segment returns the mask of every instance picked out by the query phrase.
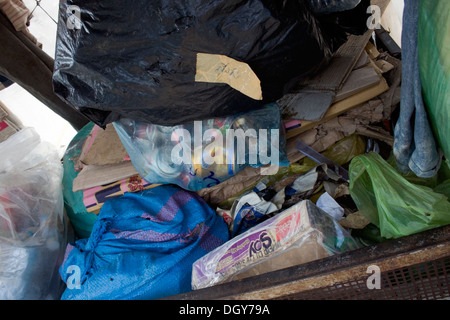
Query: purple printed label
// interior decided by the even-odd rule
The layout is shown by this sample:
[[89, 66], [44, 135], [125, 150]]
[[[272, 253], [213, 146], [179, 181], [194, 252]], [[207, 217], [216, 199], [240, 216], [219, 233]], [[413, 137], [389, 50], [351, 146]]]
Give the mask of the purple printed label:
[[251, 234], [232, 245], [226, 252], [219, 261], [217, 265], [216, 272], [220, 273], [225, 271], [232, 266], [235, 266], [242, 263], [246, 263], [247, 261], [255, 259], [261, 255], [265, 255], [272, 251], [271, 248], [274, 242], [267, 229], [265, 229], [258, 232]]
[[249, 264], [258, 259], [265, 258], [273, 252], [277, 250], [287, 242], [298, 230], [301, 225], [301, 212], [299, 207], [293, 207], [274, 220], [269, 219], [260, 226], [259, 230], [246, 236], [230, 246], [217, 263], [216, 273], [221, 273], [225, 272], [231, 267], [238, 268]]

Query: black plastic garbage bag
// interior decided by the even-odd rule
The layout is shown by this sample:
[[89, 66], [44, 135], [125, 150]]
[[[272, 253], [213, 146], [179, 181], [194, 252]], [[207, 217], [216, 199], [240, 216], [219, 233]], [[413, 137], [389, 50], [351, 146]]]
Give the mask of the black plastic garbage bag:
[[346, 39], [346, 31], [360, 32], [365, 30], [365, 17], [352, 26], [341, 27], [338, 19], [329, 19], [323, 25], [311, 12], [306, 0], [285, 1], [271, 0], [202, 0], [168, 1], [160, 0], [144, 1], [106, 0], [102, 1], [82, 0], [61, 0], [60, 5], [54, 77], [54, 92], [94, 122], [102, 127], [123, 117], [169, 126], [178, 125], [189, 121], [226, 116], [249, 110], [274, 101], [290, 90], [298, 78], [311, 74], [329, 61], [333, 53]]
[[352, 9], [360, 3], [360, 0], [308, 0], [311, 10], [316, 14], [325, 14], [333, 12], [337, 12], [344, 11]]

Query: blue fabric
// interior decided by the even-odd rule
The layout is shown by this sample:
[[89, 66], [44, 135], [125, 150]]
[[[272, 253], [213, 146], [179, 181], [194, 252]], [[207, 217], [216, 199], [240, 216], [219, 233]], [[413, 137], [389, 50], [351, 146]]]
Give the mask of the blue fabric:
[[[61, 277], [69, 285], [62, 296], [63, 300], [74, 299], [78, 300], [87, 299], [115, 300], [124, 299], [155, 299], [189, 291], [191, 290], [192, 265], [197, 259], [229, 240], [227, 224], [196, 194], [171, 185], [165, 185], [138, 193], [130, 193], [105, 203], [100, 212], [89, 239], [82, 239], [67, 247], [65, 260], [60, 268]], [[81, 271], [81, 285], [79, 289], [73, 287], [73, 266], [79, 267]]]
[[397, 164], [399, 170], [403, 172], [413, 171], [419, 177], [427, 178], [432, 177], [436, 174], [440, 167], [442, 157], [437, 149], [433, 134], [428, 119], [422, 96], [422, 91], [419, 68], [418, 49], [418, 28], [419, 0], [405, 0], [403, 18], [402, 45], [402, 80], [400, 110], [399, 118], [394, 131], [394, 144], [393, 151]]

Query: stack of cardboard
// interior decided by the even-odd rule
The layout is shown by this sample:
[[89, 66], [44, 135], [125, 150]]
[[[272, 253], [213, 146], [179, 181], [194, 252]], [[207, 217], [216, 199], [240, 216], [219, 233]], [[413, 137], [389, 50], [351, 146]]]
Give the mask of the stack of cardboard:
[[[316, 151], [321, 152], [343, 138], [355, 133], [380, 140], [392, 146], [394, 141], [392, 133], [383, 128], [372, 125], [389, 119], [395, 107], [400, 103], [401, 62], [387, 53], [380, 54], [371, 42], [367, 42], [362, 53], [345, 82], [342, 83], [334, 98], [334, 103], [330, 104], [322, 117], [316, 121], [301, 120], [299, 126], [291, 129], [287, 128], [287, 148], [288, 158], [291, 163], [299, 160], [305, 156], [295, 149], [295, 142], [299, 139], [313, 147]], [[389, 82], [385, 79], [388, 74]]]
[[88, 212], [98, 214], [104, 202], [128, 192], [137, 192], [157, 186], [142, 179], [136, 170], [131, 161], [112, 124], [108, 124], [105, 129], [95, 125], [86, 139], [82, 148], [81, 153], [75, 163], [75, 169], [78, 173], [77, 177], [74, 179], [72, 189], [74, 192], [83, 191], [83, 202]]
[[22, 129], [23, 125], [21, 121], [0, 101], [0, 142], [2, 142], [6, 140], [11, 136]]
[[328, 66], [323, 71], [311, 78], [305, 79], [299, 85], [300, 89], [281, 98], [278, 102], [283, 113], [288, 138], [294, 137], [305, 131], [340, 115], [368, 101], [389, 90], [388, 85], [382, 74], [393, 69], [394, 65], [383, 59], [377, 60], [380, 54], [370, 41], [371, 30], [360, 36], [351, 36], [347, 42], [339, 49]]

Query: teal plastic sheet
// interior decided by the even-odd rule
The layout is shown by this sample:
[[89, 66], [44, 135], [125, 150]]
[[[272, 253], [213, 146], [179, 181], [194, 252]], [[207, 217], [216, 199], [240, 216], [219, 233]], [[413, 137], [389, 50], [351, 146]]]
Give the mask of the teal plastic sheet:
[[90, 122], [77, 133], [69, 145], [63, 157], [63, 168], [64, 172], [63, 177], [63, 188], [64, 206], [65, 208], [74, 230], [79, 238], [88, 238], [92, 230], [93, 225], [97, 218], [96, 214], [88, 212], [83, 202], [83, 191], [72, 192], [73, 181], [79, 173], [75, 171], [74, 160], [80, 155], [83, 144], [94, 126], [94, 123]]

